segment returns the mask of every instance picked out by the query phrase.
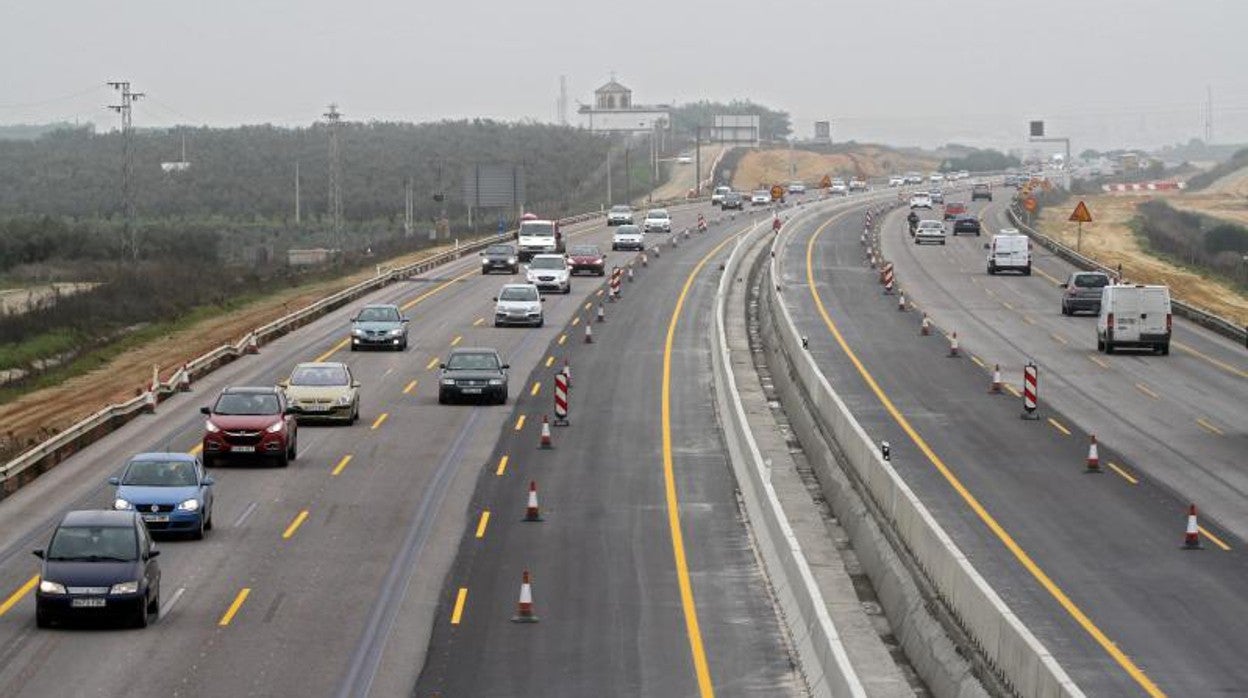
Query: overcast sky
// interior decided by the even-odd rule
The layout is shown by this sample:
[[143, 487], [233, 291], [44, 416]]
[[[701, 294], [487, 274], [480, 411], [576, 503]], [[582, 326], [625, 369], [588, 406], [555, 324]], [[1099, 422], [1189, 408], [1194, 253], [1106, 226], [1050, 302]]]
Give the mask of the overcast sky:
[[1213, 88], [1214, 142], [1248, 141], [1248, 40], [1248, 3], [1243, 0], [1054, 0], [1023, 2], [992, 0], [787, 0], [767, 3], [736, 0], [636, 0], [632, 2], [523, 1], [275, 0], [9, 1], [0, 14], [0, 124], [76, 120], [112, 127], [117, 118], [102, 108], [114, 98], [102, 82], [125, 78], [151, 97], [135, 107], [135, 126], [261, 123], [304, 125], [318, 118], [332, 100], [350, 120], [422, 120], [469, 117], [554, 121], [560, 74], [567, 76], [573, 113], [613, 71], [640, 103], [747, 98], [791, 112], [798, 135], [810, 135], [814, 119], [832, 119], [834, 138], [931, 145], [954, 141], [1008, 147], [1023, 145], [1027, 118], [1046, 118], [1050, 134], [1074, 136], [1074, 147], [1155, 146], [1202, 136], [1206, 87]]

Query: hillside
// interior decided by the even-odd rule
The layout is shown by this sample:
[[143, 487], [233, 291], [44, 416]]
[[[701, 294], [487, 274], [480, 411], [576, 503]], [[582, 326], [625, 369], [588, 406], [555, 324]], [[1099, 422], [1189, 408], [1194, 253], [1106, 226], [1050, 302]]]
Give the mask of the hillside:
[[938, 156], [904, 152], [873, 145], [852, 145], [837, 148], [835, 152], [816, 152], [805, 150], [775, 149], [752, 151], [743, 156], [731, 174], [731, 185], [737, 190], [749, 190], [764, 184], [790, 181], [796, 179], [815, 185], [825, 175], [845, 177], [859, 176], [870, 178], [885, 177], [892, 173], [912, 170], [926, 172], [936, 169], [941, 160]]

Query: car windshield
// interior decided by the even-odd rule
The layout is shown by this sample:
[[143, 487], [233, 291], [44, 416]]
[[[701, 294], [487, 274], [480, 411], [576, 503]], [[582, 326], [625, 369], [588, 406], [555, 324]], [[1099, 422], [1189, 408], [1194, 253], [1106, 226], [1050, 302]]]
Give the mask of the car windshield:
[[362, 309], [356, 319], [357, 322], [397, 322], [401, 319], [398, 310], [392, 307], [367, 307]]
[[133, 527], [107, 526], [62, 526], [56, 531], [47, 551], [47, 560], [107, 560], [132, 561], [137, 559], [137, 539]]
[[492, 245], [485, 250], [486, 254], [491, 255], [511, 255], [513, 251], [512, 247], [508, 245]]
[[769, 197], [770, 193], [765, 190], [757, 190], [753, 192], [753, 196], [758, 197], [764, 196]]
[[925, 220], [919, 222], [919, 228], [928, 229], [943, 229], [943, 225], [937, 221], [933, 221]]
[[576, 246], [571, 248], [570, 254], [574, 256], [582, 256], [595, 257], [600, 255], [599, 250], [594, 246]]
[[554, 236], [554, 226], [552, 222], [546, 221], [544, 222], [522, 222], [520, 230], [520, 235], [527, 236]]
[[727, 193], [731, 191], [729, 187], [723, 186], [719, 187], [717, 187], [716, 192], [719, 193]]
[[280, 410], [280, 404], [276, 394], [256, 393], [226, 393], [221, 395], [217, 402], [213, 412], [220, 415], [265, 415], [278, 414]]
[[195, 468], [192, 462], [181, 460], [168, 461], [164, 460], [139, 460], [130, 462], [121, 481], [122, 485], [180, 487], [193, 486], [197, 485], [197, 480]]
[[627, 213], [631, 212], [631, 207], [624, 205], [618, 205], [612, 207], [611, 212], [620, 213]]
[[536, 288], [527, 286], [510, 286], [503, 288], [499, 296], [499, 301], [537, 301], [540, 296]]
[[667, 212], [664, 210], [653, 210], [647, 213], [647, 218], [654, 219], [666, 219], [669, 217]]
[[447, 363], [447, 370], [499, 370], [499, 363], [497, 357], [491, 353], [459, 353], [451, 356]]
[[638, 226], [632, 225], [624, 225], [617, 228], [616, 235], [637, 235], [641, 234], [641, 230]]
[[290, 384], [300, 386], [341, 386], [349, 383], [349, 375], [344, 366], [301, 366], [296, 368], [291, 377]]
[[1108, 277], [1100, 274], [1085, 274], [1074, 276], [1074, 286], [1081, 288], [1100, 288], [1109, 285], [1109, 281]]
[[534, 269], [554, 270], [565, 269], [566, 265], [563, 257], [534, 257], [531, 262], [530, 267]]

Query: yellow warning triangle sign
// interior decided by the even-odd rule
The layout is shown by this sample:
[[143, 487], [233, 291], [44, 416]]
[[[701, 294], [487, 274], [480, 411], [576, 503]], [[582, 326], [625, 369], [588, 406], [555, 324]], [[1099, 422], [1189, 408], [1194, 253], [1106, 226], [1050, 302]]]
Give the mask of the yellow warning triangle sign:
[[825, 174], [822, 178], [820, 182], [820, 188], [829, 188], [831, 185], [831, 181], [829, 175]]
[[1077, 205], [1068, 220], [1072, 222], [1089, 223], [1093, 220], [1089, 210], [1083, 201], [1079, 201]]

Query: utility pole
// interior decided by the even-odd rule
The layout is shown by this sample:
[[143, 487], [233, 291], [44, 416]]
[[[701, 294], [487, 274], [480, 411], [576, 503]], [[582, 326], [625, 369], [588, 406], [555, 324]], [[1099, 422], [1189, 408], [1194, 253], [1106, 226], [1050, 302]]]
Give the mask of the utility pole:
[[700, 196], [701, 179], [700, 175], [701, 171], [701, 151], [700, 147], [701, 143], [701, 132], [703, 127], [699, 126], [695, 126], [695, 198]]
[[297, 226], [301, 223], [300, 181], [300, 166], [298, 161], [295, 162], [294, 181], [295, 186], [294, 190], [295, 194], [295, 222]]
[[609, 207], [613, 205], [612, 181], [612, 167], [611, 156], [612, 144], [608, 140], [607, 158], [607, 176], [606, 180], [607, 188], [607, 206]]
[[567, 80], [566, 75], [560, 75], [560, 94], [557, 107], [558, 111], [558, 122], [560, 126], [568, 126], [568, 103]]
[[329, 153], [329, 206], [332, 224], [334, 242], [340, 250], [343, 245], [342, 232], [341, 170], [339, 139], [339, 130], [341, 115], [337, 110], [337, 104], [329, 104], [328, 111], [324, 115], [328, 121], [330, 138]]
[[413, 224], [413, 188], [410, 176], [406, 181], [405, 190], [405, 213], [404, 226], [405, 236], [409, 236], [412, 234]]
[[1205, 110], [1205, 141], [1206, 145], [1211, 145], [1213, 141], [1212, 93], [1211, 86], [1207, 86], [1207, 100]]
[[145, 94], [132, 92], [130, 81], [110, 81], [106, 83], [121, 93], [121, 105], [108, 105], [109, 109], [121, 115], [123, 148], [122, 186], [123, 232], [122, 240], [123, 254], [129, 253], [133, 259], [137, 259], [139, 255], [138, 233], [135, 229], [134, 222], [135, 207], [133, 193], [132, 107], [133, 102], [145, 96]]
[[631, 146], [626, 144], [624, 161], [626, 192], [626, 201], [630, 206], [632, 202], [631, 195], [631, 174], [629, 160]]

